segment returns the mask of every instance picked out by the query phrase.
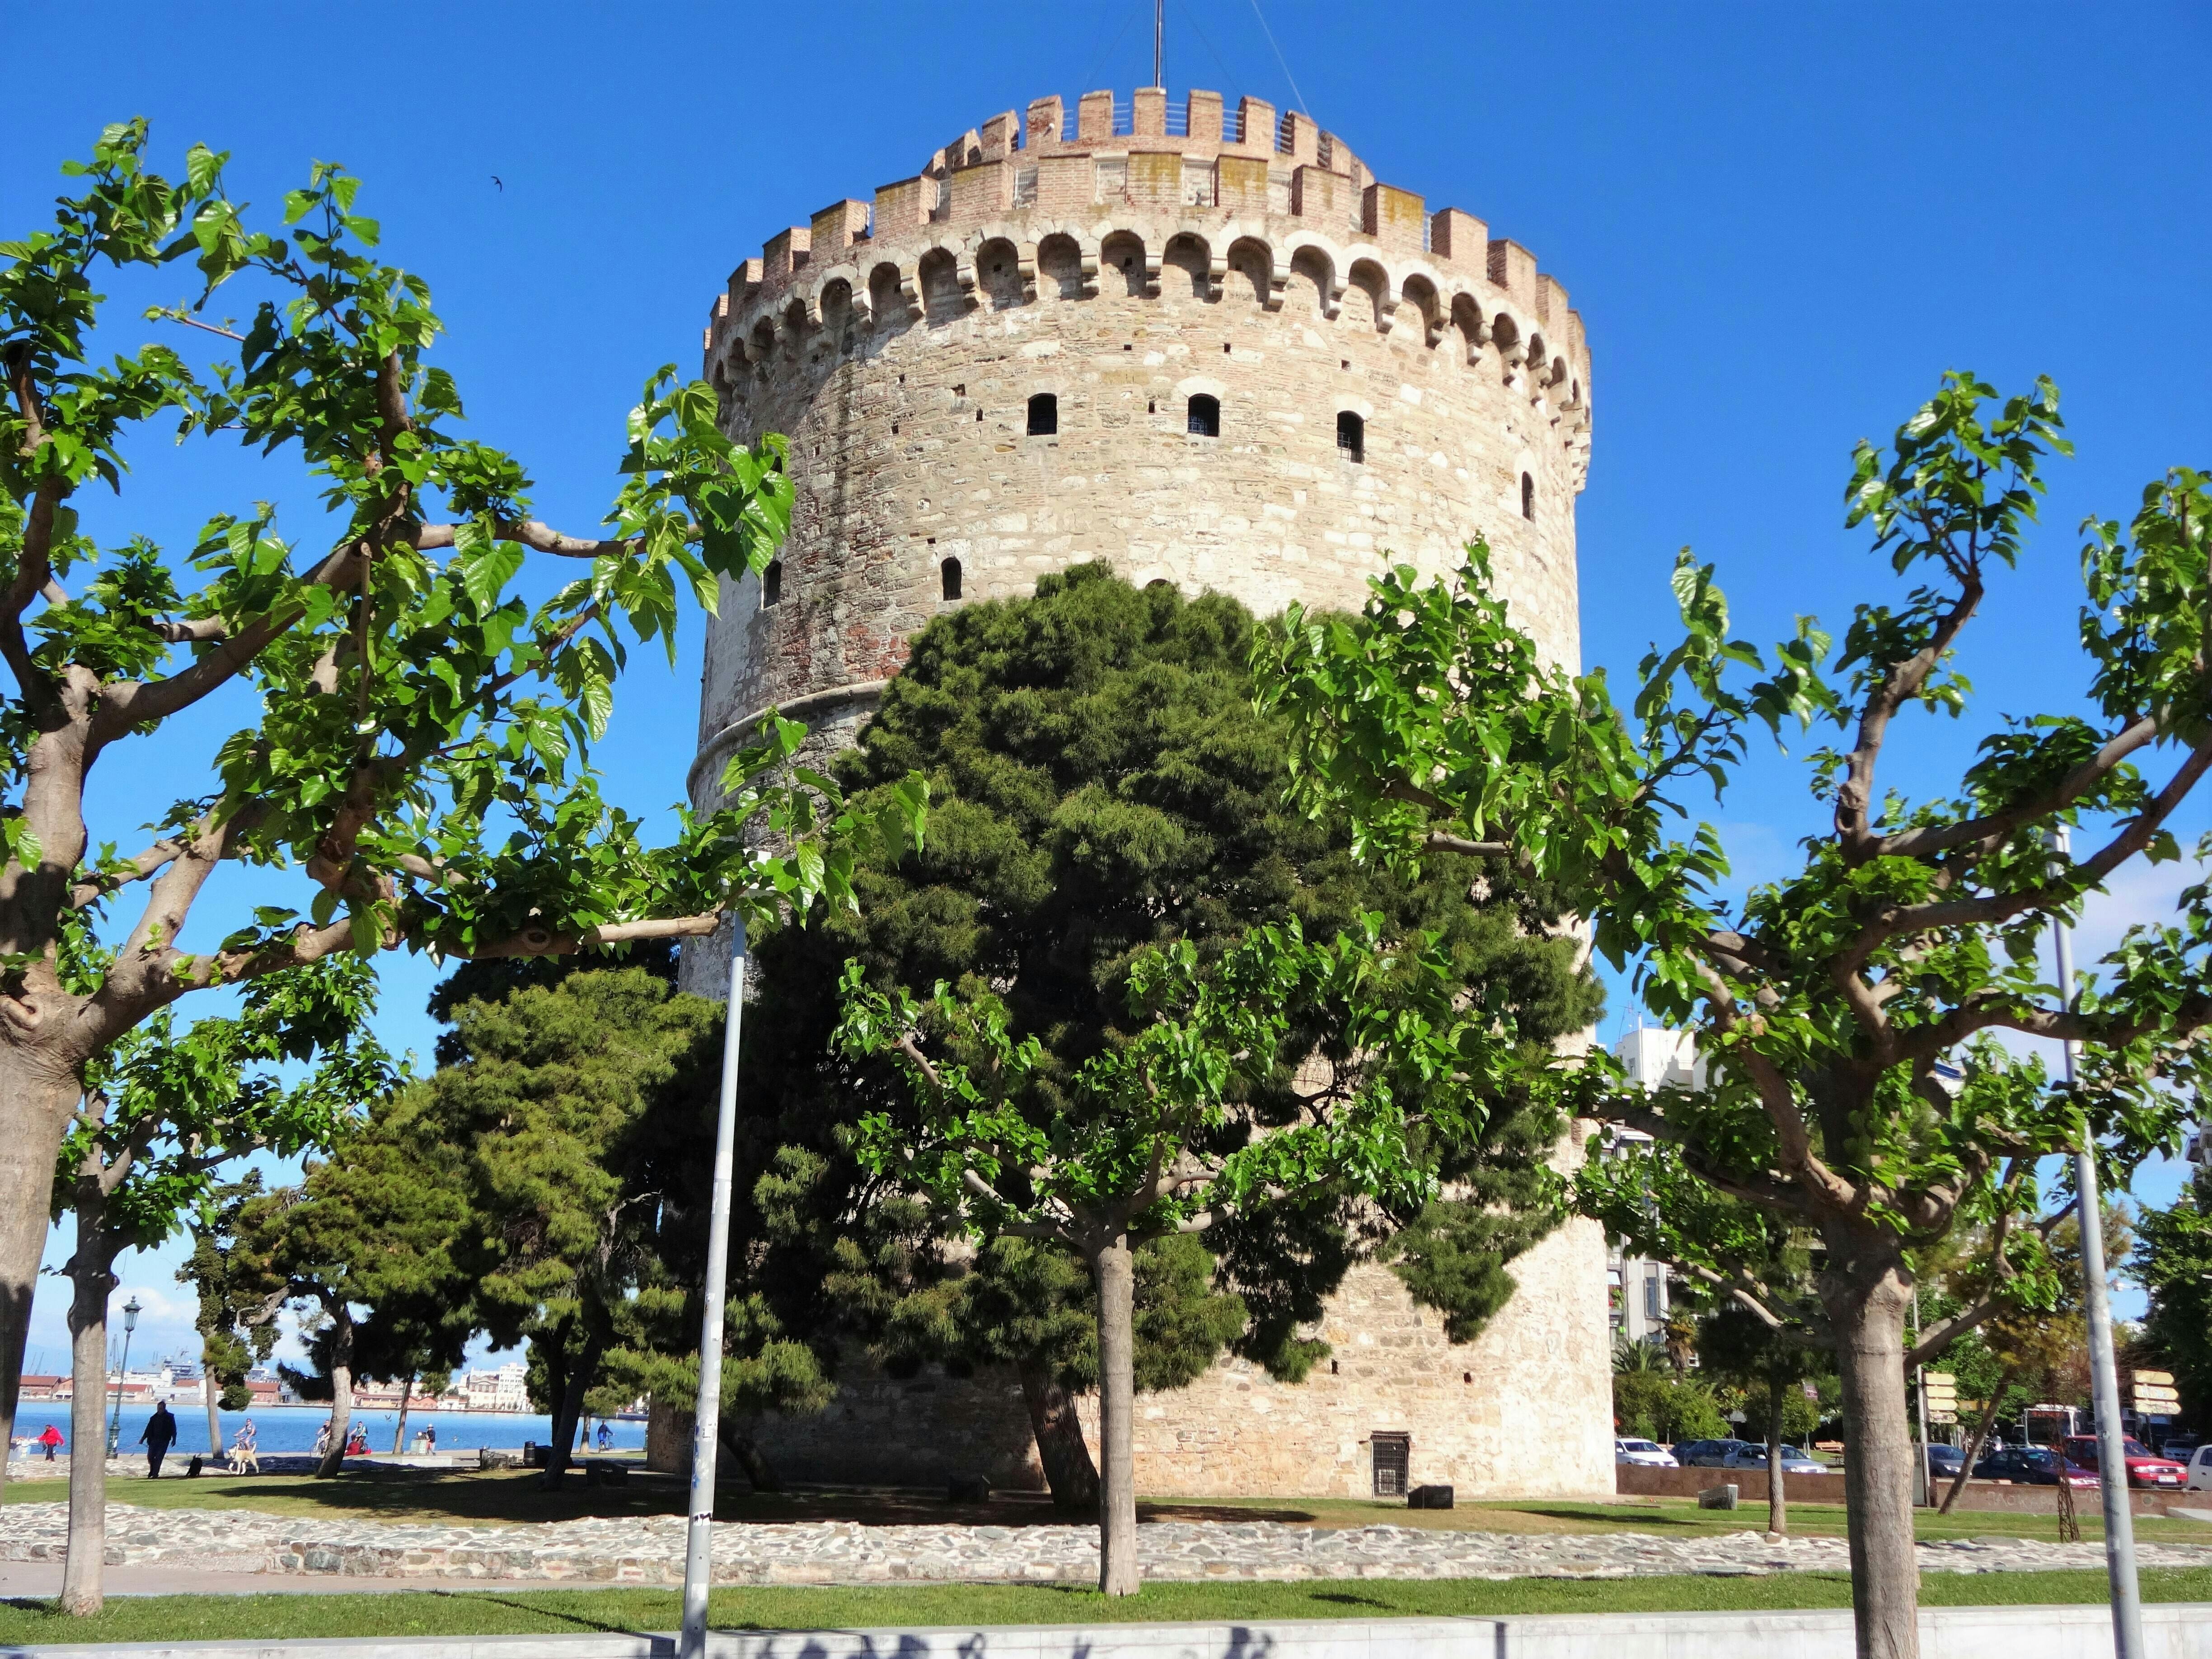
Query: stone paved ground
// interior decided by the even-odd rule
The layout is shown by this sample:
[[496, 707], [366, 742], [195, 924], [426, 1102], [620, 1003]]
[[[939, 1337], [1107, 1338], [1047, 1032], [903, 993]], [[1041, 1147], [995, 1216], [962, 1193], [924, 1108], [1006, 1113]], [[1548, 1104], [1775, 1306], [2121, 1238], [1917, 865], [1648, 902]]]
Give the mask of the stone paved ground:
[[[684, 1521], [677, 1516], [581, 1520], [524, 1528], [397, 1524], [353, 1519], [306, 1519], [244, 1510], [153, 1510], [110, 1506], [108, 1564], [222, 1572], [323, 1573], [388, 1577], [673, 1583], [681, 1581]], [[1272, 1523], [1157, 1522], [1139, 1529], [1144, 1573], [1153, 1580], [1576, 1577], [1698, 1574], [1739, 1575], [1847, 1568], [1846, 1543], [1841, 1538], [1807, 1538], [1769, 1544], [1756, 1532], [1680, 1539], [1632, 1533], [1528, 1535], [1422, 1530], [1390, 1526], [1323, 1530]], [[894, 1581], [1087, 1582], [1097, 1577], [1096, 1529], [1073, 1526], [879, 1526], [830, 1522], [722, 1524], [716, 1528], [714, 1580], [729, 1583], [863, 1583]], [[1920, 1546], [1923, 1570], [1974, 1572], [2101, 1567], [2101, 1547], [1991, 1537]], [[0, 1510], [0, 1561], [58, 1560], [65, 1548], [66, 1510], [62, 1504], [24, 1503]], [[2146, 1566], [2212, 1567], [2212, 1547], [2140, 1543], [2137, 1554]]]

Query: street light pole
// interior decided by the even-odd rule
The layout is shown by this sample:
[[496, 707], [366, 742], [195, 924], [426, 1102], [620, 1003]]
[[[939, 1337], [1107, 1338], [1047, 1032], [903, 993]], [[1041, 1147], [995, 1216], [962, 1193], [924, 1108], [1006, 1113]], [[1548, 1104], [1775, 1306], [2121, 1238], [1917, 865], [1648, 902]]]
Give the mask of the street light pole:
[[111, 1459], [118, 1455], [119, 1448], [119, 1417], [131, 1340], [141, 1307], [134, 1293], [123, 1308], [125, 1337], [117, 1382], [108, 1440], [107, 1455]]
[[[2074, 1157], [2098, 1451], [2100, 1484], [2117, 1659], [2142, 1659], [2144, 1653], [2139, 1585], [2108, 1291], [2098, 1174], [2092, 1146], [2086, 1141]], [[2063, 1006], [2070, 1011], [2076, 1002], [2069, 928], [2063, 918], [2053, 918], [2057, 978]], [[2064, 1074], [2069, 1091], [2077, 1084], [2077, 1046], [2070, 1037], [2063, 1042]], [[2063, 855], [2068, 851], [2068, 832], [2062, 827], [2052, 836], [2054, 849]], [[2063, 1445], [2059, 1461], [2063, 1479]]]
[[695, 1417], [679, 1659], [704, 1659], [711, 1569], [711, 1533], [716, 1480], [728, 1233], [733, 1182], [734, 1139], [741, 1019], [747, 955], [747, 936], [743, 916], [735, 916], [716, 1134]]

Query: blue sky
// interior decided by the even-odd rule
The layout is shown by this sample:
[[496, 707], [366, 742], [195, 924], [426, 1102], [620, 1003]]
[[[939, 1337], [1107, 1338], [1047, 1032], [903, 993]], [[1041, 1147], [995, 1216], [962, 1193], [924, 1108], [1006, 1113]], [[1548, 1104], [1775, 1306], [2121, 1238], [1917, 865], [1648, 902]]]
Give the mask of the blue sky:
[[[1249, 0], [1171, 0], [1167, 81], [1306, 107], [1389, 181], [1474, 213], [1534, 251], [1584, 314], [1593, 347], [1594, 462], [1579, 510], [1585, 661], [1625, 673], [1672, 615], [1664, 579], [1677, 546], [1717, 562], [1744, 634], [1780, 638], [1802, 611], [1840, 625], [1855, 599], [1882, 596], [1886, 570], [1840, 523], [1851, 443], [1889, 433], [1954, 366], [2011, 389], [2053, 375], [2081, 456], [2055, 470], [2043, 535], [1995, 596], [1964, 657], [1981, 694], [1974, 720], [1902, 731], [1890, 777], [1907, 791], [1938, 788], [1996, 714], [2065, 706], [2081, 684], [2072, 648], [2079, 520], [2129, 513], [2143, 483], [2171, 464], [2212, 462], [2205, 126], [2185, 89], [2212, 43], [2212, 13], [2173, 4], [1560, 6], [1431, 14], [1301, 0], [1266, 3], [1279, 61]], [[854, 0], [831, 13], [658, 3], [336, 7], [89, 3], [14, 9], [8, 55], [39, 70], [40, 112], [0, 154], [0, 235], [22, 234], [103, 121], [144, 113], [170, 166], [191, 140], [234, 150], [233, 193], [271, 205], [314, 159], [340, 159], [368, 180], [360, 206], [383, 221], [387, 255], [431, 280], [474, 428], [531, 466], [544, 517], [581, 528], [610, 497], [623, 413], [654, 365], [696, 366], [701, 319], [734, 264], [823, 204], [915, 173], [930, 150], [989, 115], [1037, 97], [1150, 81], [1149, 8], [1121, 0], [932, 11]], [[208, 514], [270, 498], [294, 536], [313, 542], [315, 514], [298, 474], [202, 447], [179, 453], [155, 437], [138, 451], [131, 494], [88, 514], [99, 532], [185, 543]], [[639, 653], [602, 754], [614, 797], [642, 810], [678, 800], [695, 724], [700, 631], [694, 622], [675, 669]], [[1760, 761], [1714, 814], [1746, 875], [1773, 874], [1818, 817], [1793, 763]], [[134, 787], [155, 775], [192, 789], [209, 748], [244, 717], [234, 708], [131, 765]], [[386, 1038], [428, 1052], [428, 969], [408, 962], [386, 973]], [[157, 1349], [187, 1340], [190, 1313], [162, 1261], [131, 1270]], [[2154, 872], [2092, 919], [2087, 943], [2156, 907], [2179, 882]], [[118, 841], [142, 817], [112, 778], [94, 799]], [[61, 1364], [61, 1297], [46, 1296], [32, 1345]], [[241, 876], [216, 894], [234, 906], [258, 896]], [[179, 298], [174, 282], [133, 299]]]

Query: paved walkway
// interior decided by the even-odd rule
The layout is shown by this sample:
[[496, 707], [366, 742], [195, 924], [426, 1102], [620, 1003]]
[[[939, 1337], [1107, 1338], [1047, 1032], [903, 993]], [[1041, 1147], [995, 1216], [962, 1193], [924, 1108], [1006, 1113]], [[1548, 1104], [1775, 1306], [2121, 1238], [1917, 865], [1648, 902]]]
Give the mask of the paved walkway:
[[[681, 1581], [684, 1522], [680, 1516], [605, 1518], [505, 1527], [392, 1523], [350, 1518], [306, 1518], [248, 1510], [149, 1510], [110, 1505], [107, 1565], [193, 1575], [343, 1577], [392, 1587], [398, 1581], [517, 1581], [673, 1584]], [[1671, 1538], [1638, 1533], [1531, 1535], [1379, 1527], [1325, 1530], [1271, 1523], [1158, 1522], [1139, 1528], [1144, 1575], [1155, 1581], [1754, 1575], [1801, 1570], [1846, 1571], [1846, 1541], [1825, 1536], [1768, 1543], [1758, 1532]], [[1097, 1530], [1089, 1526], [865, 1525], [824, 1522], [720, 1524], [715, 1530], [714, 1582], [732, 1584], [917, 1582], [1079, 1583], [1096, 1580]], [[1987, 1537], [1920, 1546], [1923, 1571], [1972, 1572], [2101, 1568], [2102, 1547]], [[23, 1503], [0, 1510], [0, 1563], [58, 1563], [66, 1547], [66, 1508], [62, 1504]], [[2137, 1553], [2145, 1566], [2212, 1567], [2212, 1547], [2141, 1543]]]

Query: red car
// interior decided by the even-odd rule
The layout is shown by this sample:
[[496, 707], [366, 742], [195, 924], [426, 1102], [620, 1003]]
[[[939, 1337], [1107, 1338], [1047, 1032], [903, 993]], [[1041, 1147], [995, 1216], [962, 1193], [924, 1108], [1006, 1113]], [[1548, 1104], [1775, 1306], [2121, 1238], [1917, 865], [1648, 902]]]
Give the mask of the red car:
[[[2154, 1454], [2131, 1436], [2122, 1441], [2128, 1484], [2132, 1486], [2181, 1488], [2185, 1485], [2188, 1472], [2185, 1465]], [[2063, 1443], [2067, 1459], [2087, 1468], [2096, 1469], [2099, 1465], [2099, 1443], [2094, 1436], [2068, 1437]]]

